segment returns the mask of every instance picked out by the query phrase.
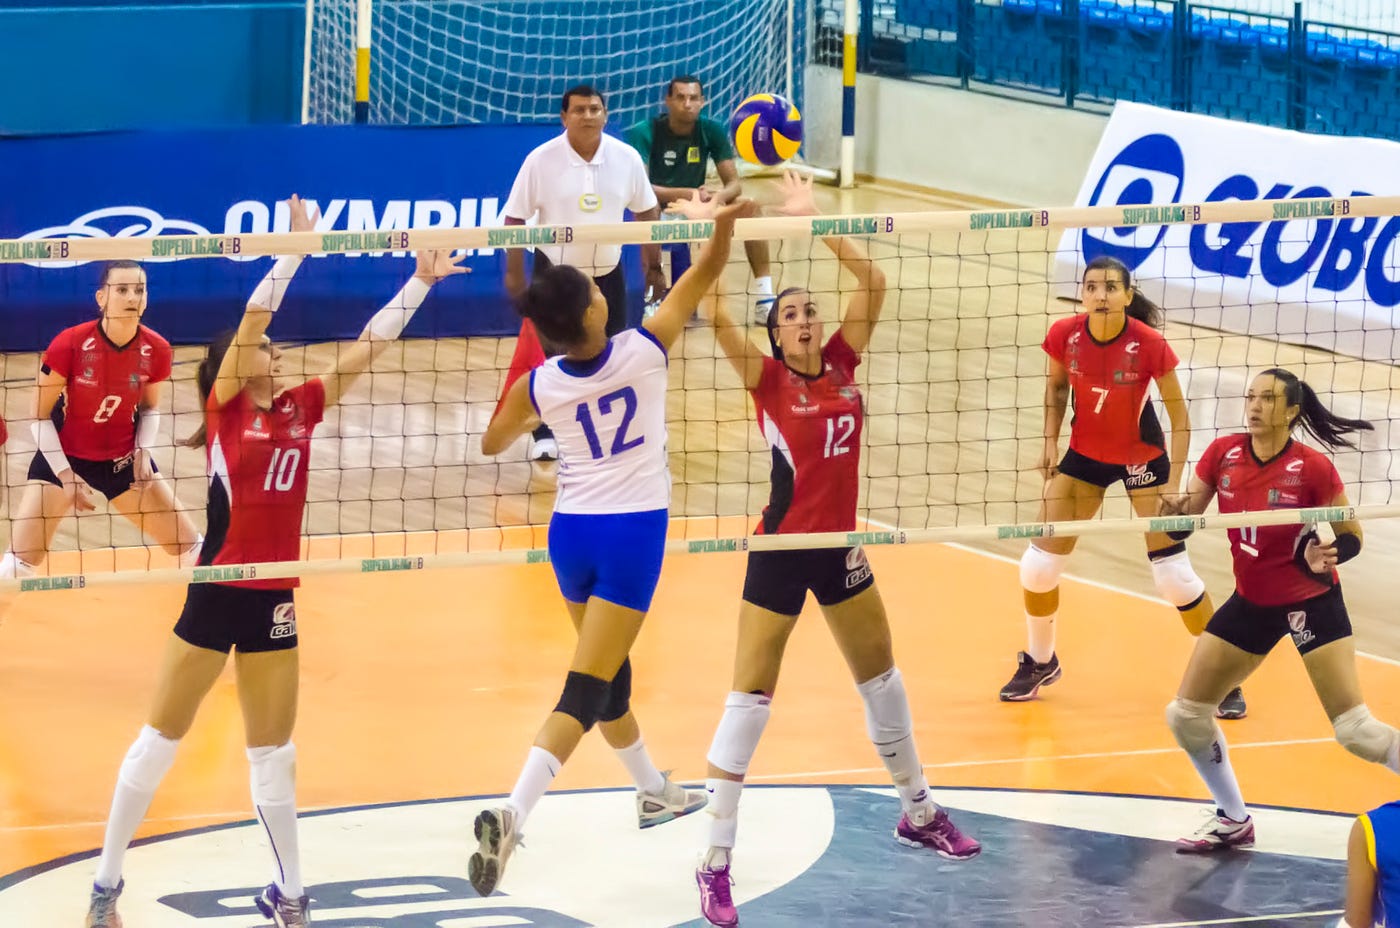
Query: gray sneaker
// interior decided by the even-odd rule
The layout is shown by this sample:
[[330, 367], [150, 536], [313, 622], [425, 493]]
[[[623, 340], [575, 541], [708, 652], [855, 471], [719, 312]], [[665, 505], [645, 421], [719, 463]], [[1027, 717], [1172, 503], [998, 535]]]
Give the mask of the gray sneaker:
[[506, 806], [480, 812], [474, 821], [474, 833], [479, 842], [478, 850], [469, 858], [469, 879], [474, 889], [483, 897], [491, 895], [498, 884], [508, 861], [519, 839], [515, 826], [515, 812]]
[[665, 782], [662, 791], [658, 794], [645, 793], [639, 790], [636, 795], [636, 802], [639, 829], [644, 829], [660, 825], [704, 808], [707, 804], [709, 795], [703, 790], [688, 790], [671, 781], [668, 774], [664, 774]]
[[91, 891], [89, 911], [85, 923], [85, 928], [122, 928], [122, 920], [115, 908], [124, 886], [124, 879], [113, 889], [94, 884]]

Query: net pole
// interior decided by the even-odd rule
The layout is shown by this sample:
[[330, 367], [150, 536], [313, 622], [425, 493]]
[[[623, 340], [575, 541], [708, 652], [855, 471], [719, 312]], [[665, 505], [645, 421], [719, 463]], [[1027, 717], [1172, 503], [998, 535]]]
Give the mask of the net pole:
[[301, 106], [301, 124], [306, 125], [310, 120], [311, 69], [312, 63], [315, 0], [306, 0], [305, 7], [305, 20], [302, 71]]
[[839, 187], [850, 188], [854, 186], [855, 170], [855, 109], [856, 105], [855, 88], [858, 21], [858, 0], [845, 0], [844, 9], [843, 76], [842, 107], [842, 133], [840, 154]]
[[362, 125], [368, 123], [369, 112], [371, 24], [372, 20], [372, 0], [357, 0], [356, 47], [356, 69], [354, 123]]
[[787, 20], [787, 31], [786, 44], [787, 48], [785, 82], [784, 94], [788, 100], [795, 101], [795, 75], [796, 37], [795, 0], [787, 0], [786, 6]]

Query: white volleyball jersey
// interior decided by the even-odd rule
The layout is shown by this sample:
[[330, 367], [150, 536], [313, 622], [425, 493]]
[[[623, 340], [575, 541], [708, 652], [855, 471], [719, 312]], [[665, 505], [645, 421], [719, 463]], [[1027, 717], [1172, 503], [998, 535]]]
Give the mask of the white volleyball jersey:
[[667, 452], [666, 395], [668, 382], [666, 351], [649, 331], [638, 328], [613, 336], [602, 353], [590, 362], [575, 362], [563, 357], [553, 357], [530, 373], [530, 398], [544, 423], [551, 428], [560, 449], [555, 512], [590, 514], [637, 512], [669, 508], [671, 484]]

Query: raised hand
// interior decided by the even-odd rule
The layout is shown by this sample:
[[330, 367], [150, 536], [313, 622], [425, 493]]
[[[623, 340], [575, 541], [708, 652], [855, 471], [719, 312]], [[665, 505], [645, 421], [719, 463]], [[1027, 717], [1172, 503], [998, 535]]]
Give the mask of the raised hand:
[[466, 257], [465, 253], [454, 255], [452, 250], [424, 249], [416, 252], [416, 267], [414, 276], [431, 285], [446, 277], [467, 273], [471, 273], [471, 269], [460, 265]]
[[695, 189], [689, 198], [682, 198], [671, 201], [667, 206], [667, 212], [677, 213], [690, 220], [706, 220], [714, 217], [721, 204], [714, 197], [708, 198], [703, 196], [704, 190]]
[[308, 232], [315, 231], [315, 225], [320, 217], [320, 211], [318, 206], [308, 204], [300, 198], [297, 194], [293, 193], [286, 202], [289, 208], [290, 216], [290, 232]]
[[777, 210], [783, 214], [794, 216], [816, 215], [820, 212], [815, 202], [814, 187], [814, 178], [810, 175], [804, 177], [796, 172], [789, 170], [784, 173], [783, 178], [784, 203]]

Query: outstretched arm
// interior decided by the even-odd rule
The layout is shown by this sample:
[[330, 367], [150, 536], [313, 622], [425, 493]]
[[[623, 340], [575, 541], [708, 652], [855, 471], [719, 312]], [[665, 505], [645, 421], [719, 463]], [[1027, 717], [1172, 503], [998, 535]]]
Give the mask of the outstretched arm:
[[[842, 267], [855, 277], [858, 285], [847, 305], [840, 329], [843, 338], [856, 353], [863, 353], [868, 344], [883, 307], [887, 286], [884, 274], [872, 261], [866, 248], [858, 241], [844, 237], [824, 237], [822, 241], [833, 253]], [[784, 174], [784, 202], [779, 211], [790, 216], [810, 216], [820, 214], [814, 199], [813, 177], [809, 176], [804, 180], [797, 172], [789, 171]]]
[[386, 305], [370, 319], [357, 341], [338, 355], [332, 367], [320, 375], [325, 389], [327, 407], [335, 405], [341, 396], [389, 345], [398, 338], [433, 286], [445, 277], [466, 273], [470, 270], [459, 265], [465, 256], [454, 258], [449, 250], [422, 250], [417, 253], [415, 274]]
[[[255, 289], [248, 301], [236, 332], [222, 361], [214, 383], [212, 394], [217, 405], [222, 406], [239, 393], [253, 370], [256, 354], [262, 350], [264, 334], [304, 256], [295, 255], [277, 257], [271, 270]], [[291, 217], [291, 232], [312, 232], [320, 210], [308, 207], [294, 193], [288, 200]]]
[[745, 326], [736, 322], [728, 312], [726, 298], [721, 294], [716, 294], [710, 305], [709, 320], [714, 330], [716, 339], [747, 389], [752, 390], [757, 388], [762, 375], [764, 361], [766, 356], [759, 345], [748, 336]]

